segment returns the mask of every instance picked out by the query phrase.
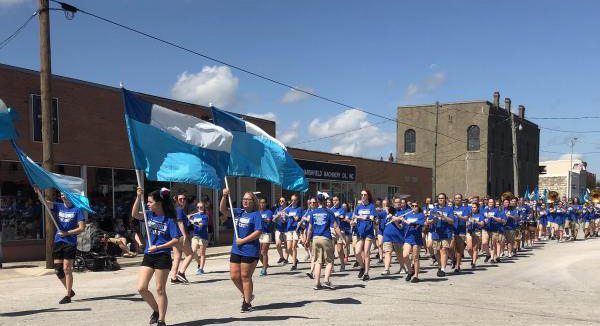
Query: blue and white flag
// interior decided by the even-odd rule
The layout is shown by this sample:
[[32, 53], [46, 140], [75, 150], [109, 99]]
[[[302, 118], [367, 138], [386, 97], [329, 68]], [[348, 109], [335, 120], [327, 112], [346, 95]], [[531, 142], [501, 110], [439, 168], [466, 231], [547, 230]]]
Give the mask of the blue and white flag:
[[135, 168], [139, 170], [144, 170], [146, 177], [150, 180], [188, 183], [200, 185], [216, 189], [222, 189], [226, 174], [232, 143], [232, 134], [220, 127], [196, 117], [180, 113], [146, 101], [129, 91], [122, 89], [125, 108], [125, 117], [130, 145]]
[[252, 123], [243, 120], [231, 114], [212, 107], [213, 120], [215, 124], [224, 128], [233, 134], [233, 140], [231, 153], [227, 174], [231, 176], [242, 176], [260, 178], [273, 182], [290, 191], [308, 191], [308, 183], [302, 169], [287, 151], [286, 147], [279, 141]]
[[16, 112], [10, 108], [6, 108], [3, 102], [0, 99], [0, 140], [12, 139], [16, 139], [18, 135], [14, 126], [14, 122], [16, 119]]
[[539, 194], [539, 190], [538, 186], [536, 186], [533, 192], [533, 200], [538, 201], [540, 198]]
[[45, 189], [52, 188], [56, 189], [65, 195], [65, 196], [74, 206], [92, 213], [94, 213], [89, 204], [88, 198], [84, 196], [84, 180], [81, 178], [53, 173], [44, 169], [37, 164], [22, 151], [13, 140], [11, 142], [24, 168], [24, 170], [31, 184], [41, 189]]

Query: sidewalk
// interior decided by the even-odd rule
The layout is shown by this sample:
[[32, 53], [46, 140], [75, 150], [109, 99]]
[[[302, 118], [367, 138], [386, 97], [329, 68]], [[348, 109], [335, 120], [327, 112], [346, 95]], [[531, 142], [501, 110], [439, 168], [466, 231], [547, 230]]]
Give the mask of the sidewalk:
[[[40, 276], [54, 274], [54, 269], [45, 269], [45, 261], [29, 261], [27, 262], [17, 262], [3, 263], [3, 267], [0, 271], [0, 280], [13, 277], [26, 276]], [[227, 245], [223, 246], [207, 247], [206, 254], [207, 258], [223, 256], [229, 254], [231, 245]], [[143, 254], [140, 254], [133, 258], [129, 258], [117, 257], [117, 261], [121, 267], [137, 266], [141, 264], [143, 258]]]

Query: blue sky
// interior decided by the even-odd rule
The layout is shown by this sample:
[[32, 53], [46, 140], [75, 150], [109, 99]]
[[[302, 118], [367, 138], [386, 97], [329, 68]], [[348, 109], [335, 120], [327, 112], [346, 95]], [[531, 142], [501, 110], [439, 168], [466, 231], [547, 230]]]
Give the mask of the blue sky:
[[[366, 110], [394, 118], [397, 105], [467, 100], [490, 99], [496, 90], [512, 98], [513, 106], [526, 105], [528, 117], [600, 115], [600, 37], [599, 2], [595, 1], [311, 1], [91, 1], [66, 0], [77, 7], [118, 21], [248, 69]], [[309, 98], [210, 61], [157, 43], [80, 14], [70, 21], [59, 12], [53, 12], [51, 19], [53, 73], [114, 86], [122, 81], [133, 90], [205, 104], [211, 102], [231, 111], [264, 115], [278, 120], [278, 134], [288, 145], [376, 158], [395, 152], [395, 125], [318, 99]], [[565, 133], [542, 130], [540, 159], [554, 159], [569, 151], [569, 137], [580, 137], [574, 152], [581, 153], [594, 172], [600, 164], [600, 133]], [[38, 70], [38, 27], [36, 20], [0, 52], [0, 62]], [[0, 0], [0, 38], [6, 37], [36, 9], [36, 0]], [[597, 120], [532, 120], [545, 128], [583, 131], [600, 130]], [[358, 128], [362, 131], [313, 142], [306, 141]]]

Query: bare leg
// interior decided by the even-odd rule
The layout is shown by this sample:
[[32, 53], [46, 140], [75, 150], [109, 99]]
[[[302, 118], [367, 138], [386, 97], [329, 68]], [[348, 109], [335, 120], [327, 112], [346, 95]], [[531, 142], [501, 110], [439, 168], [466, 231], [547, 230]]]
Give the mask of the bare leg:
[[146, 303], [150, 306], [153, 311], [158, 312], [159, 308], [157, 303], [152, 293], [148, 290], [148, 286], [150, 281], [154, 274], [155, 270], [149, 267], [141, 266], [138, 275], [138, 282], [137, 289], [138, 287], [138, 292], [142, 297]]
[[244, 263], [241, 264], [241, 279], [243, 288], [244, 302], [250, 303], [252, 297], [253, 289], [253, 285], [252, 276], [258, 262], [256, 261], [250, 264]]
[[240, 264], [234, 263], [230, 263], [230, 277], [232, 281], [236, 287], [240, 292], [243, 296], [244, 293], [241, 275], [241, 269]]
[[155, 269], [155, 277], [157, 296], [157, 300], [159, 316], [159, 320], [165, 321], [168, 304], [168, 300], [166, 292], [166, 284], [169, 274], [169, 270]]

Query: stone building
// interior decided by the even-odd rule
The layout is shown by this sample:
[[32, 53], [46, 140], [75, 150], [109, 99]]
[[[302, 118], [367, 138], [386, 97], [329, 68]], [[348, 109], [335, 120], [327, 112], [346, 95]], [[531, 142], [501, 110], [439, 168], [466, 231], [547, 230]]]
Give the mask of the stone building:
[[[451, 103], [432, 104], [411, 106], [402, 106], [397, 108], [397, 162], [433, 168], [434, 152], [436, 152], [437, 170], [434, 191], [450, 194], [461, 193], [467, 195], [486, 195], [497, 196], [506, 191], [513, 191], [513, 156], [511, 120], [511, 114], [514, 116], [517, 142], [517, 159], [519, 175], [519, 195], [528, 188], [533, 190], [538, 183], [539, 139], [539, 127], [525, 118], [525, 106], [519, 105], [517, 114], [511, 112], [511, 99], [505, 98], [504, 107], [500, 107], [500, 94], [496, 91], [492, 102], [486, 100]], [[434, 149], [437, 121], [437, 150]]]
[[588, 189], [595, 189], [596, 181], [596, 175], [587, 169], [587, 162], [577, 159], [572, 159], [572, 166], [570, 169], [571, 159], [560, 159], [556, 160], [544, 161], [540, 162], [539, 189], [543, 191], [543, 189], [548, 189], [548, 191], [557, 191], [561, 196], [568, 196], [568, 188], [571, 187], [571, 197], [578, 197]]

